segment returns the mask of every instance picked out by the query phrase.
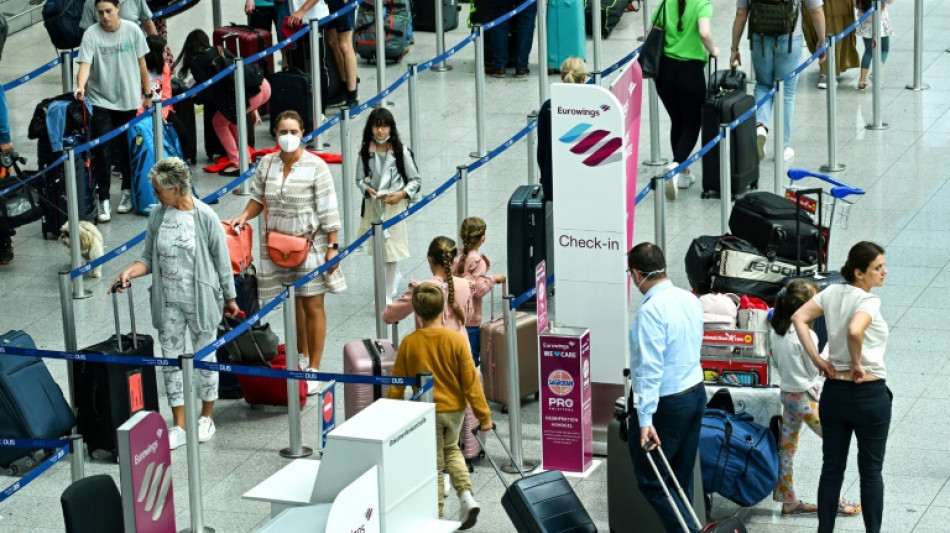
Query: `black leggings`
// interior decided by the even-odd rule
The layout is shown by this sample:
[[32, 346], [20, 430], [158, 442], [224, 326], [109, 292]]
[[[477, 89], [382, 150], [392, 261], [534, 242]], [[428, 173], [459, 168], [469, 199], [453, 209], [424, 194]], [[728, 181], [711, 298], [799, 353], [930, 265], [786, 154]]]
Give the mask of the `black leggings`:
[[818, 491], [818, 505], [819, 532], [833, 532], [841, 489], [846, 468], [852, 434], [857, 437], [862, 515], [867, 533], [881, 533], [884, 498], [884, 486], [882, 470], [892, 410], [892, 396], [883, 379], [859, 384], [849, 381], [841, 381], [829, 379], [825, 383], [819, 404], [819, 414], [821, 421], [823, 437], [823, 461]]
[[661, 60], [659, 74], [655, 82], [658, 95], [671, 120], [670, 139], [674, 162], [681, 163], [689, 157], [699, 137], [701, 129], [701, 110], [706, 94], [705, 80], [703, 71], [704, 63], [699, 60], [690, 60], [684, 61], [673, 59], [663, 54]]
[[[106, 143], [102, 143], [92, 149], [92, 174], [97, 185], [99, 201], [109, 199], [112, 162], [117, 160], [122, 178], [121, 185], [123, 190], [131, 190], [131, 170], [128, 137], [125, 132]], [[90, 122], [91, 137], [96, 138], [128, 122], [136, 116], [136, 110], [126, 111], [112, 110], [100, 107], [94, 106]]]

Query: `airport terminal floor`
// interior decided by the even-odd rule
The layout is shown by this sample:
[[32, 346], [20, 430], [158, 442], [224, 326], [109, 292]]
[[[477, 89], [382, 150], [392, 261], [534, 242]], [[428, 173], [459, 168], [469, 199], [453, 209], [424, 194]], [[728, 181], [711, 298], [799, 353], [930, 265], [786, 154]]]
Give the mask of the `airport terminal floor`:
[[[905, 89], [913, 74], [913, 3], [900, 1], [890, 6], [893, 32], [888, 62], [874, 83], [883, 82], [883, 119], [890, 127], [882, 132], [864, 129], [872, 118], [872, 90], [857, 91], [857, 68], [840, 75], [837, 97], [838, 161], [848, 166], [835, 177], [868, 191], [850, 210], [846, 227], [834, 227], [831, 243], [834, 269], [840, 266], [850, 245], [860, 240], [874, 240], [885, 247], [889, 275], [880, 290], [884, 316], [891, 329], [886, 361], [894, 411], [884, 468], [885, 492], [884, 527], [885, 532], [945, 532], [950, 518], [950, 426], [945, 423], [950, 404], [946, 325], [950, 320], [950, 70], [949, 0], [926, 2], [922, 77], [931, 89], [918, 92]], [[289, 443], [285, 412], [251, 408], [242, 400], [219, 400], [215, 414], [216, 436], [200, 446], [205, 524], [222, 533], [253, 531], [269, 519], [267, 504], [243, 500], [241, 495], [288, 463], [277, 452]], [[471, 45], [447, 61], [454, 69], [444, 72], [427, 71], [419, 77], [421, 149], [415, 153], [426, 194], [450, 177], [476, 150], [474, 49]], [[40, 349], [64, 349], [57, 272], [68, 266], [68, 255], [60, 241], [43, 239], [38, 223], [17, 230], [14, 263], [0, 267], [0, 332], [20, 328], [32, 335]], [[487, 241], [482, 250], [492, 261], [492, 272], [506, 272], [506, 201], [516, 186], [526, 183], [528, 150], [523, 139], [471, 175], [468, 212], [487, 221]], [[375, 335], [371, 257], [363, 250], [342, 263], [349, 290], [326, 298], [328, 334], [322, 371], [342, 372], [342, 344]], [[0, 505], [0, 533], [63, 532], [59, 498], [71, 479], [65, 460]], [[720, 234], [720, 202], [701, 199], [699, 182], [666, 206], [667, 259], [673, 283], [687, 288], [682, 259], [693, 237]], [[817, 88], [818, 67], [815, 63], [802, 74], [797, 92], [791, 145], [796, 155], [786, 165], [816, 170], [827, 161], [825, 91]], [[525, 126], [528, 113], [539, 107], [537, 67], [533, 50], [528, 79], [487, 79], [487, 148], [494, 148]], [[399, 266], [406, 278], [427, 279], [426, 246], [437, 234], [457, 238], [455, 194], [445, 194], [407, 221], [411, 256]], [[105, 285], [142, 252], [135, 249], [103, 266], [103, 278], [85, 280], [94, 296], [74, 302], [79, 347], [99, 342], [113, 332], [111, 303]], [[38, 100], [62, 93], [58, 68], [6, 93], [15, 148], [29, 159], [26, 168], [35, 168], [36, 146], [25, 134]], [[815, 531], [815, 515], [781, 516], [780, 505], [768, 499], [751, 508], [741, 508], [719, 497], [713, 497], [712, 518], [738, 514], [753, 533]], [[9, 36], [0, 70], [0, 81], [7, 82], [56, 57], [42, 24]], [[477, 463], [471, 480], [482, 511], [473, 532], [513, 531], [500, 502], [504, 487], [483, 459]], [[607, 462], [603, 462], [588, 478], [569, 478], [600, 531], [608, 531]], [[810, 433], [803, 435], [795, 462], [798, 494], [814, 502], [821, 463], [821, 441]], [[642, 32], [642, 12], [627, 12], [603, 46], [602, 66], [610, 65], [634, 49]], [[197, 27], [212, 31], [210, 1], [169, 22], [170, 47], [177, 55], [188, 32]], [[113, 214], [111, 223], [99, 225], [109, 250], [145, 229], [145, 217]], [[189, 525], [185, 447], [172, 452], [178, 529]], [[417, 32], [409, 55], [399, 63], [386, 65], [387, 84], [405, 72], [407, 64], [435, 57], [434, 33]], [[525, 458], [537, 460], [541, 452], [538, 402], [525, 402], [521, 409]], [[729, 49], [735, 3], [713, 0], [715, 42], [723, 52]], [[634, 242], [654, 240], [653, 196], [636, 207]], [[408, 100], [405, 86], [388, 97], [404, 138], [408, 138]], [[224, 185], [227, 178], [201, 172], [204, 161], [200, 145], [195, 187], [202, 196]], [[376, 66], [359, 61], [360, 101], [376, 95]], [[310, 402], [302, 412], [303, 444], [314, 446], [318, 409]], [[237, 216], [247, 198], [228, 193], [214, 208], [222, 219]], [[854, 443], [842, 493], [849, 499], [860, 499]], [[139, 331], [156, 335], [149, 322], [147, 291], [135, 293]], [[772, 143], [761, 165], [760, 189], [772, 190]], [[649, 119], [644, 101], [639, 160], [649, 159]], [[243, 2], [224, 2], [224, 22], [244, 22]], [[462, 25], [445, 35], [449, 47], [466, 37], [467, 3], [462, 5]], [[668, 117], [660, 108], [661, 155], [670, 158]], [[116, 464], [87, 461], [85, 473], [119, 475]], [[47, 365], [65, 391], [66, 364], [48, 359]], [[864, 530], [861, 517], [840, 517], [838, 530]], [[353, 119], [354, 132], [349, 139], [355, 155], [366, 114]], [[341, 150], [338, 128], [319, 139], [333, 152]], [[503, 435], [507, 435], [507, 415], [495, 404], [491, 413]], [[659, 170], [640, 164], [638, 190]], [[446, 518], [453, 518], [458, 510], [458, 498], [446, 498]], [[257, 126], [258, 148], [272, 142], [264, 126]], [[331, 165], [338, 195], [342, 191], [340, 165]], [[280, 312], [266, 318], [279, 333], [283, 331]], [[491, 441], [488, 452], [498, 458], [505, 452]], [[162, 415], [172, 420], [161, 390]], [[641, 296], [631, 295], [631, 318]], [[400, 333], [405, 336], [413, 326], [403, 320]], [[15, 483], [14, 477], [0, 477], [2, 487]], [[748, 63], [748, 40], [742, 39], [743, 56]], [[118, 187], [114, 186], [112, 204], [118, 204]], [[592, 44], [588, 43], [588, 64], [592, 64]], [[572, 304], [555, 300], [554, 308]]]

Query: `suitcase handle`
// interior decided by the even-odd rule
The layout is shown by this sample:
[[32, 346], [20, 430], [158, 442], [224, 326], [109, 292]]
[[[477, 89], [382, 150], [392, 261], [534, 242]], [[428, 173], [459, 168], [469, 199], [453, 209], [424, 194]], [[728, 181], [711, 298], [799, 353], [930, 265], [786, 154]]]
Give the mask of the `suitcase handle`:
[[[505, 479], [500, 470], [497, 464], [487, 451], [485, 440], [479, 437], [480, 426], [477, 426], [471, 430], [477, 442], [478, 442], [496, 473], [506, 489], [510, 486]], [[511, 460], [512, 464], [516, 467], [521, 477], [525, 479], [525, 474], [520, 465], [516, 463], [512, 454], [502, 438], [498, 435], [495, 423], [492, 423], [492, 432], [498, 439], [506, 453]]]
[[[492, 321], [496, 318], [495, 311], [495, 299], [494, 301], [495, 286], [494, 281], [490, 291], [490, 321]], [[507, 280], [501, 283], [502, 287], [502, 293], [507, 295]]]
[[[111, 288], [112, 297], [113, 303], [114, 319], [118, 348], [120, 352], [124, 351], [122, 344], [122, 336], [120, 328], [120, 324], [118, 306], [118, 293], [116, 289], [121, 287], [121, 282], [117, 281]], [[134, 305], [131, 281], [126, 288], [128, 296], [130, 319], [131, 319], [132, 343], [133, 350], [138, 348], [135, 322]]]
[[649, 442], [643, 448], [647, 460], [658, 479], [672, 509], [684, 531], [689, 533], [689, 529], [683, 516], [675, 502], [666, 482], [660, 472], [650, 452], [655, 450], [662, 461], [669, 475], [668, 478], [673, 485], [681, 501], [688, 511], [691, 517], [693, 522], [698, 529], [702, 529], [703, 525], [700, 521], [673, 472], [668, 461], [659, 444], [656, 444], [652, 451], [650, 447], [653, 442]]

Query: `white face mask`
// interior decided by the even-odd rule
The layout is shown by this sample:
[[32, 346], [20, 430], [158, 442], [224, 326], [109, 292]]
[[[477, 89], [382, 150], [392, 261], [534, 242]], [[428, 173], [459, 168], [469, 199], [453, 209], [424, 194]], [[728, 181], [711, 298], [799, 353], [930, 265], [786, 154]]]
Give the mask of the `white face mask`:
[[277, 141], [279, 146], [282, 151], [290, 153], [291, 152], [295, 152], [299, 147], [301, 143], [301, 138], [296, 135], [290, 134], [286, 134], [278, 137]]
[[640, 272], [643, 277], [642, 281], [637, 285], [637, 289], [639, 292], [642, 286], [652, 275], [662, 273], [666, 270], [661, 268], [660, 270], [656, 270], [645, 273]]
[[390, 139], [390, 135], [386, 135], [386, 136], [381, 138], [374, 135], [373, 137], [376, 143], [380, 144], [384, 144], [385, 143]]

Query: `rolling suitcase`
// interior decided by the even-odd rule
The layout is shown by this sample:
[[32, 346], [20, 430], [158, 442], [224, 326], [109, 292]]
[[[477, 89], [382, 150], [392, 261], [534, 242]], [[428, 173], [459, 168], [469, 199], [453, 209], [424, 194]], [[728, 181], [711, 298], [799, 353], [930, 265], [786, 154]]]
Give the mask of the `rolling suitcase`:
[[[109, 453], [114, 460], [118, 461], [116, 429], [136, 412], [143, 409], [159, 412], [159, 407], [155, 368], [150, 366], [96, 363], [81, 361], [73, 361], [74, 391], [73, 395], [77, 414], [78, 430], [87, 446], [87, 450], [94, 459], [104, 458]], [[117, 293], [113, 293], [113, 306], [116, 334], [104, 341], [85, 348], [80, 352], [126, 356], [154, 357], [154, 344], [152, 336], [136, 333], [134, 307], [131, 287], [127, 287], [132, 334], [122, 335], [120, 329]], [[133, 392], [136, 387], [141, 390]]]
[[[622, 15], [625, 13], [630, 0], [602, 0], [601, 5], [601, 36], [605, 38], [609, 37], [618, 24]], [[588, 0], [586, 0], [584, 11], [586, 31], [587, 35], [593, 35], [592, 10], [592, 3]]]
[[[551, 533], [560, 532], [583, 533], [597, 533], [597, 528], [568, 481], [560, 470], [551, 470], [525, 477], [505, 443], [493, 428], [493, 432], [512, 461], [518, 468], [522, 477], [509, 485], [493, 459], [488, 455], [489, 461], [506, 488], [501, 502], [516, 531], [520, 533]], [[479, 438], [478, 442], [483, 448], [486, 443]]]
[[303, 119], [305, 132], [313, 131], [313, 117], [310, 100], [311, 88], [311, 74], [294, 67], [289, 67], [269, 77], [271, 87], [270, 108], [270, 128], [272, 132], [276, 130], [276, 120], [278, 115], [284, 111], [289, 110], [297, 111]]
[[[364, 339], [347, 342], [343, 350], [343, 373], [369, 376], [381, 376], [390, 375], [396, 358], [396, 347], [397, 343], [389, 339]], [[350, 419], [366, 407], [378, 399], [385, 397], [389, 388], [385, 386], [363, 385], [347, 383], [344, 386], [344, 395], [345, 419]], [[397, 338], [396, 328], [394, 324], [394, 339]]]
[[[239, 374], [235, 374], [246, 402], [253, 406], [269, 406], [286, 407], [288, 403], [286, 380], [284, 379]], [[282, 343], [278, 348], [278, 355], [268, 362], [262, 362], [263, 365], [275, 370], [287, 370], [286, 355], [286, 346]], [[303, 408], [307, 403], [308, 382], [304, 380], [299, 380], [298, 392], [300, 408]]]
[[417, 0], [412, 3], [412, 27], [413, 31], [435, 32], [436, 28], [435, 15], [435, 1], [442, 1], [442, 9], [443, 31], [448, 31], [456, 29], [459, 24], [459, 13], [461, 9], [457, 0]]
[[[60, 388], [53, 379], [41, 358], [10, 355], [0, 355], [0, 437], [19, 439], [56, 439], [69, 434], [76, 421], [72, 411], [66, 401]], [[34, 451], [23, 448], [0, 448], [0, 465], [8, 475], [17, 475], [18, 469], [14, 462], [26, 457], [26, 466], [31, 467], [39, 461]], [[25, 331], [13, 330], [0, 336], [0, 347], [37, 348], [33, 340]]]
[[[481, 355], [480, 369], [483, 377], [483, 388], [486, 399], [491, 402], [502, 403], [502, 413], [508, 413], [508, 364], [506, 334], [502, 316], [496, 317], [492, 314], [490, 321], [482, 325], [480, 333]], [[520, 392], [523, 397], [533, 395], [537, 400], [539, 389], [539, 377], [537, 315], [517, 311], [515, 315], [517, 334], [517, 341], [519, 362]], [[494, 310], [494, 287], [492, 293], [492, 313]]]
[[[271, 32], [267, 30], [231, 23], [230, 25], [216, 28], [213, 33], [213, 46], [222, 45], [237, 56], [248, 57], [269, 48], [273, 43]], [[274, 54], [270, 54], [256, 62], [264, 71], [265, 75], [274, 74]]]
[[[170, 120], [178, 135], [182, 148], [182, 152], [186, 160], [190, 164], [195, 164], [197, 155], [196, 119], [195, 118], [195, 103], [193, 99], [188, 98], [174, 105], [174, 112], [170, 116]], [[176, 96], [187, 91], [188, 88], [186, 83], [178, 77], [172, 77], [172, 95]]]
[[[400, 1], [384, 1], [384, 27], [385, 35], [384, 52], [386, 61], [399, 62], [409, 51], [411, 28], [411, 17], [408, 0]], [[376, 61], [375, 11], [373, 2], [361, 1], [357, 10], [356, 27], [354, 31], [355, 47], [359, 56], [368, 61]]]
[[478, 429], [480, 425], [472, 410], [471, 405], [466, 408], [461, 431], [459, 437], [459, 447], [466, 462], [466, 466], [470, 472], [474, 471], [474, 466], [472, 460], [481, 458], [485, 456], [485, 452], [475, 437], [473, 430]]
[[[41, 225], [43, 238], [58, 238], [62, 226], [67, 220], [67, 212], [65, 166], [68, 161], [46, 173], [40, 186], [40, 195], [48, 201], [41, 201], [44, 210]], [[82, 200], [79, 211], [80, 220], [97, 223], [98, 207], [94, 182], [84, 157], [75, 157], [75, 171], [78, 195]], [[43, 170], [63, 154], [60, 152], [52, 152], [48, 140], [42, 137], [38, 142], [38, 162], [39, 170]], [[71, 135], [64, 138], [64, 147], [76, 147], [83, 143], [82, 136]]]
[[[154, 189], [148, 175], [156, 162], [153, 135], [153, 122], [151, 117], [147, 117], [128, 128], [126, 132], [130, 155], [130, 164], [132, 176], [132, 199], [133, 209], [137, 214], [148, 215], [153, 207], [160, 204], [154, 194]], [[163, 126], [163, 158], [176, 157], [184, 159], [176, 131], [166, 122]]]
[[[509, 200], [507, 218], [507, 248], [509, 265], [508, 282], [511, 293], [517, 297], [535, 286], [535, 269], [538, 263], [547, 257], [546, 218], [543, 193], [540, 185], [522, 185], [515, 190]], [[520, 309], [535, 309], [535, 299], [531, 298], [522, 305]]]
[[761, 191], [748, 194], [736, 200], [729, 218], [729, 228], [733, 234], [746, 240], [767, 257], [800, 258], [807, 264], [816, 264], [819, 260], [819, 252], [822, 240], [820, 231], [809, 214], [784, 198], [771, 192]]
[[548, 0], [547, 21], [548, 68], [559, 72], [561, 63], [569, 57], [578, 57], [586, 61], [586, 41], [584, 15], [584, 0]]
[[[708, 76], [711, 82], [707, 90], [707, 96], [702, 106], [701, 114], [703, 146], [719, 134], [721, 124], [732, 122], [755, 105], [755, 97], [746, 93], [745, 88], [734, 90], [724, 90], [718, 82], [721, 78], [709, 71]], [[747, 188], [757, 188], [759, 177], [759, 165], [756, 136], [756, 124], [754, 120], [747, 120], [737, 126], [731, 133], [730, 156], [731, 188], [734, 197]], [[720, 192], [719, 157], [719, 150], [713, 149], [703, 156], [702, 163], [703, 185], [702, 198], [709, 198]], [[715, 60], [708, 64], [707, 70], [716, 62]]]

